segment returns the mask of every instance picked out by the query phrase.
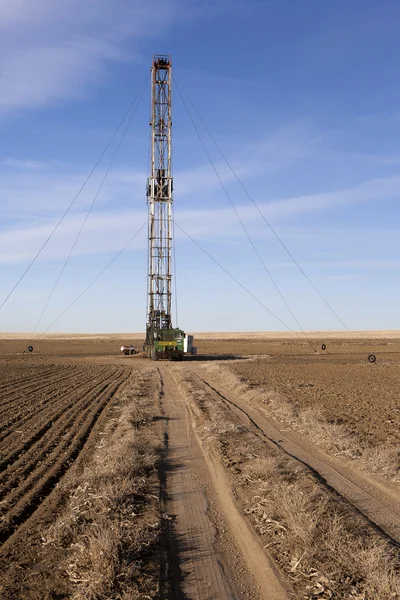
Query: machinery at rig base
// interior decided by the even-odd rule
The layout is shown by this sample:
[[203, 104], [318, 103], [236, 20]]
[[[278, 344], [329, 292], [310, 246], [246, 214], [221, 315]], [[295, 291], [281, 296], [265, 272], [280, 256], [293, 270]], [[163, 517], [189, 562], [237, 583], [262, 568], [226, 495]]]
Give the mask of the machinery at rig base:
[[151, 127], [151, 168], [147, 186], [148, 220], [148, 289], [146, 338], [144, 349], [148, 357], [154, 360], [162, 358], [181, 361], [185, 352], [193, 352], [193, 337], [185, 334], [184, 330], [172, 327], [171, 301], [172, 295], [172, 252], [173, 236], [172, 217], [173, 187], [171, 149], [171, 130], [172, 124], [171, 101], [171, 56], [157, 55], [153, 57], [152, 68]]
[[153, 335], [152, 339], [147, 338], [146, 342], [146, 346], [149, 358], [153, 360], [165, 359], [174, 360], [182, 360], [184, 353], [193, 353], [193, 336], [185, 334], [184, 331], [178, 328], [171, 328], [169, 329], [155, 329], [152, 331]]
[[122, 345], [120, 350], [121, 350], [122, 353], [126, 355], [133, 355], [138, 354], [138, 350], [132, 345], [126, 346]]

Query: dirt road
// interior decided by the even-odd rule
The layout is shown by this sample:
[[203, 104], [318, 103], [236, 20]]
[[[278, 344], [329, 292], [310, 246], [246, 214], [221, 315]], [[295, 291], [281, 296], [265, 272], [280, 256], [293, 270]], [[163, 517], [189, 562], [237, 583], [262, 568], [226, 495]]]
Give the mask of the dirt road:
[[204, 447], [197, 435], [187, 401], [179, 391], [171, 375], [171, 365], [165, 364], [158, 368], [160, 379], [160, 404], [164, 421], [164, 434], [167, 463], [163, 502], [166, 510], [172, 520], [167, 550], [170, 567], [169, 579], [164, 582], [170, 598], [188, 598], [202, 600], [212, 599], [245, 598], [272, 600], [284, 600], [289, 596], [256, 536], [238, 510], [228, 481], [217, 457], [211, 448]]
[[258, 437], [272, 443], [285, 453], [310, 469], [323, 484], [333, 489], [362, 514], [378, 529], [385, 533], [396, 544], [400, 544], [400, 495], [398, 489], [360, 473], [346, 465], [339, 459], [333, 456], [328, 456], [298, 434], [284, 429], [278, 422], [250, 406], [237, 395], [223, 388], [205, 373], [204, 369], [193, 369], [189, 369], [190, 375], [214, 397], [215, 401], [224, 403], [235, 415], [245, 427], [254, 433]]

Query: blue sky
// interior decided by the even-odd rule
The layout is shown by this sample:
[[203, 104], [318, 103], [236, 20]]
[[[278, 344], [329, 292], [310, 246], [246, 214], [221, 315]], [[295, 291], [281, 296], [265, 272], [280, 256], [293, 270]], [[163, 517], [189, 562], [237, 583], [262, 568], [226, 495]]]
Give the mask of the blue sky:
[[[398, 74], [400, 5], [395, 1], [253, 0], [153, 0], [6, 0], [0, 4], [0, 276], [0, 304], [18, 280], [80, 188], [148, 74], [153, 53], [171, 53], [175, 73], [218, 144], [265, 217], [349, 329], [400, 329], [399, 303], [400, 85]], [[242, 229], [210, 165], [175, 87], [173, 91], [173, 133], [175, 221], [293, 330], [298, 328], [273, 286]], [[148, 166], [150, 91], [147, 85], [131, 126], [37, 331], [46, 330], [147, 220], [145, 189]], [[237, 331], [284, 330], [283, 325], [251, 298], [178, 230], [176, 238], [178, 306], [178, 324], [189, 331]], [[106, 332], [143, 331], [145, 326], [147, 241], [145, 228], [87, 293], [49, 331]], [[268, 269], [304, 330], [343, 328], [282, 249], [235, 180], [200, 124], [200, 131], [231, 198]], [[119, 141], [118, 136], [79, 198], [35, 264], [0, 311], [0, 330], [32, 332]]]

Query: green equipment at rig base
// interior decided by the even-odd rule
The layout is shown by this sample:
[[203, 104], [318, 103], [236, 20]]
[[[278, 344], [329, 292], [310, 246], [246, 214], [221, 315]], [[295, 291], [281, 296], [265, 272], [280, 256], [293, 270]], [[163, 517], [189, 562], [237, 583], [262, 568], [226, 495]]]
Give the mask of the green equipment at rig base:
[[165, 359], [181, 361], [184, 354], [193, 352], [193, 336], [189, 335], [186, 335], [184, 331], [178, 328], [162, 329], [149, 328], [147, 334], [146, 344], [148, 356], [153, 360]]

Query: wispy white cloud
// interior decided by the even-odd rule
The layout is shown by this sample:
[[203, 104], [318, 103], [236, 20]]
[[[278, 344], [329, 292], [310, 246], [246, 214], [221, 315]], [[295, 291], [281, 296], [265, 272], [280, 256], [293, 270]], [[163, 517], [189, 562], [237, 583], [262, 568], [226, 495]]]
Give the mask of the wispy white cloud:
[[[288, 167], [297, 161], [307, 159], [318, 153], [321, 142], [325, 134], [318, 132], [312, 127], [302, 123], [295, 123], [290, 126], [277, 129], [250, 141], [240, 144], [239, 148], [232, 152], [230, 140], [225, 140], [225, 144], [220, 144], [221, 149], [225, 152], [232, 169], [228, 166], [206, 134], [202, 131], [202, 138], [213, 160], [215, 168], [224, 184], [237, 181], [235, 175], [240, 179], [247, 179], [251, 177], [261, 179]], [[221, 187], [213, 167], [204, 155], [205, 162], [189, 170], [182, 171], [176, 171], [175, 175], [177, 192], [185, 194], [194, 192], [201, 181], [201, 191], [204, 192]]]
[[368, 180], [352, 187], [334, 192], [312, 194], [289, 198], [284, 198], [271, 201], [266, 203], [260, 202], [258, 204], [263, 213], [267, 218], [278, 219], [308, 212], [313, 213], [319, 212], [329, 208], [348, 204], [372, 201], [380, 202], [400, 197], [400, 177], [388, 177]]
[[[0, 174], [0, 191], [3, 213], [9, 212], [14, 215], [19, 212], [39, 216], [44, 213], [57, 214], [68, 206], [85, 179], [89, 170], [75, 168], [52, 161], [38, 161], [31, 158], [25, 159], [8, 157], [2, 160], [3, 168]], [[288, 167], [298, 158], [308, 156], [317, 136], [305, 128], [294, 126], [273, 133], [269, 136], [249, 143], [230, 159], [235, 173], [243, 180], [267, 175]], [[205, 205], [204, 198], [213, 191], [220, 196], [219, 206], [229, 205], [213, 168], [209, 163], [203, 162], [185, 169], [180, 169], [175, 172], [175, 196], [178, 203]], [[121, 167], [111, 169], [98, 200], [98, 204], [111, 204], [114, 210], [120, 202], [144, 202], [147, 173], [141, 170]], [[99, 168], [86, 187], [76, 205], [81, 208], [92, 201], [104, 173], [104, 168]], [[239, 191], [234, 175], [222, 158], [217, 156], [215, 165], [223, 185], [235, 185]]]
[[[320, 150], [323, 136], [310, 127], [299, 125], [278, 130], [270, 135], [246, 144], [236, 156], [229, 157], [236, 172], [243, 181], [257, 182], [255, 200], [262, 213], [270, 221], [287, 227], [294, 224], [297, 216], [304, 214], [322, 215], [329, 210], [336, 210], [343, 206], [371, 202], [386, 202], [399, 197], [400, 177], [369, 178], [356, 185], [335, 191], [267, 199], [263, 192], [268, 187], [263, 184], [263, 178], [274, 172], [288, 172], [293, 163], [315, 156]], [[25, 159], [8, 157], [3, 159], [0, 174], [0, 196], [2, 200], [0, 251], [2, 264], [23, 262], [30, 259], [44, 241], [83, 183], [89, 170], [51, 161], [36, 161], [34, 157]], [[145, 193], [146, 171], [121, 166], [111, 170], [76, 249], [76, 255], [87, 255], [94, 252], [101, 253], [117, 250], [124, 238], [128, 239], [138, 218], [145, 219], [146, 207]], [[247, 242], [244, 232], [223, 192], [211, 166], [204, 162], [175, 172], [176, 221], [189, 233], [197, 238], [236, 243]], [[93, 200], [105, 172], [103, 167], [98, 169], [87, 185], [49, 247], [48, 256], [61, 257], [67, 254], [73, 239], [73, 233], [78, 231], [86, 210]], [[232, 173], [221, 158], [217, 157], [216, 166], [222, 180], [226, 186], [236, 185], [241, 196], [234, 195], [234, 203], [245, 225], [255, 239], [266, 239], [269, 234], [258, 213], [249, 201], [244, 199]], [[185, 239], [185, 235], [176, 231], [178, 239]]]
[[343, 275], [337, 275], [323, 276], [319, 279], [331, 281], [329, 280], [336, 281], [344, 281], [348, 280], [350, 281], [355, 280], [360, 278], [360, 276], [358, 275], [345, 274]]
[[[377, 154], [358, 152], [346, 153], [346, 160], [362, 162], [375, 166], [395, 166], [400, 165], [400, 156], [393, 156], [381, 154]], [[339, 153], [335, 154], [338, 158]], [[343, 153], [341, 153], [341, 157], [343, 158]]]
[[[323, 269], [327, 268], [332, 269], [357, 269], [355, 270], [363, 269], [392, 270], [396, 270], [400, 269], [400, 260], [388, 258], [373, 259], [367, 258], [369, 259], [351, 259], [333, 260], [327, 261], [323, 260], [317, 261], [301, 261], [301, 266], [308, 269], [313, 268]], [[276, 262], [274, 263], [269, 263], [266, 265], [270, 268], [280, 269], [285, 268], [296, 268], [296, 265], [292, 262]], [[356, 276], [352, 274], [345, 274], [341, 273], [336, 275], [322, 276], [323, 279], [349, 279]]]
[[0, 217], [4, 220], [12, 221], [29, 220], [39, 220], [52, 221], [55, 220], [51, 217], [42, 216], [29, 214], [19, 213], [0, 213]]
[[[24, 218], [23, 214], [39, 218], [60, 216], [73, 200], [87, 177], [89, 169], [76, 170], [69, 166], [51, 162], [43, 163], [37, 166], [32, 166], [30, 161], [24, 166], [25, 161], [18, 161], [18, 173], [13, 165], [0, 173], [0, 196], [2, 200], [2, 215], [11, 219]], [[132, 205], [137, 201], [145, 203], [145, 190], [146, 172], [124, 169], [116, 169], [111, 171], [97, 201], [97, 205], [105, 205], [109, 203], [116, 209], [119, 203], [125, 199]], [[105, 173], [104, 169], [99, 169], [89, 181], [75, 203], [73, 211], [80, 211], [85, 207], [90, 205], [96, 194]]]
[[[2, 163], [4, 168], [0, 172], [0, 192], [4, 214], [10, 206], [10, 213], [15, 214], [19, 210], [23, 213], [40, 215], [49, 210], [51, 215], [66, 208], [87, 176], [89, 169], [79, 169], [53, 161], [38, 161], [33, 158], [6, 157]], [[284, 128], [243, 145], [236, 153], [229, 157], [234, 173], [215, 151], [215, 167], [222, 182], [236, 198], [238, 192], [243, 198], [243, 193], [237, 183], [235, 174], [244, 182], [259, 182], [257, 189], [269, 191], [263, 180], [269, 175], [285, 171], [297, 161], [308, 158], [318, 152], [321, 135], [307, 127], [295, 125], [290, 128]], [[215, 203], [215, 198], [219, 207], [230, 206], [212, 165], [205, 158], [202, 162], [175, 171], [175, 196], [177, 204], [196, 205], [204, 207]], [[129, 202], [144, 202], [147, 173], [143, 170], [122, 167], [112, 168], [98, 200], [98, 204], [111, 204], [114, 210], [119, 203], [129, 200]], [[270, 216], [307, 210], [307, 202], [314, 204], [327, 202], [323, 194], [318, 196], [283, 199], [266, 201], [266, 197], [254, 197], [262, 205]], [[103, 167], [98, 169], [86, 187], [77, 204], [81, 207], [90, 203], [105, 172]], [[250, 209], [238, 205], [239, 210], [245, 213]]]
[[[92, 85], [98, 85], [104, 80], [110, 61], [134, 59], [135, 45], [132, 41], [155, 36], [169, 26], [173, 20], [181, 18], [188, 13], [182, 0], [154, 0], [150, 3], [145, 0], [84, 0], [14, 0], [0, 3], [0, 50], [2, 57], [0, 73], [0, 114], [36, 108], [40, 108], [72, 98], [82, 97]], [[154, 19], [154, 15], [162, 12], [163, 18]]]
[[61, 163], [57, 161], [41, 161], [30, 159], [18, 159], [9, 157], [3, 160], [1, 164], [6, 167], [10, 167], [17, 170], [27, 170], [46, 169], [51, 168], [55, 166], [61, 166]]
[[[291, 223], [292, 217], [302, 213], [318, 213], [330, 208], [356, 202], [385, 201], [397, 196], [400, 183], [400, 178], [367, 181], [353, 188], [337, 192], [289, 198], [259, 204], [260, 209], [268, 219]], [[112, 212], [101, 206], [89, 217], [82, 238], [75, 251], [76, 255], [98, 254], [120, 249], [121, 243], [132, 234], [136, 225], [146, 220], [147, 211], [141, 189], [138, 198], [142, 204], [136, 203], [136, 209], [121, 208]], [[176, 209], [176, 221], [191, 235], [196, 238], [235, 241], [246, 239], [241, 226], [231, 208], [213, 208], [209, 206], [193, 210], [181, 208]], [[0, 235], [1, 261], [5, 263], [25, 261], [32, 257], [50, 233], [57, 220], [47, 222], [18, 222], [5, 228]], [[77, 211], [73, 212], [62, 225], [43, 256], [47, 261], [49, 256], [58, 257], [66, 255], [85, 215], [81, 207]], [[266, 234], [265, 227], [260, 221], [260, 217], [250, 204], [238, 206], [243, 221], [253, 237], [265, 239]], [[320, 260], [318, 265], [334, 267], [336, 262]], [[176, 233], [178, 241], [186, 239], [184, 234], [177, 229]], [[363, 265], [358, 261], [346, 264], [356, 267]], [[124, 171], [122, 179], [126, 183]], [[343, 262], [336, 265], [345, 266]], [[372, 266], [373, 262], [367, 261]]]
[[[82, 235], [72, 256], [86, 256], [96, 254], [100, 255], [119, 250], [146, 220], [147, 216], [145, 209], [141, 211], [125, 213], [111, 215], [107, 213], [94, 214], [89, 217]], [[0, 234], [0, 263], [5, 264], [16, 264], [30, 261], [35, 255], [49, 236], [54, 228], [57, 221], [46, 223], [32, 224], [9, 229]], [[83, 221], [85, 214], [80, 213], [69, 216], [61, 225], [40, 256], [40, 262], [64, 258], [68, 255], [77, 234]], [[135, 243], [144, 247], [147, 243], [147, 239]]]

